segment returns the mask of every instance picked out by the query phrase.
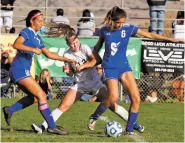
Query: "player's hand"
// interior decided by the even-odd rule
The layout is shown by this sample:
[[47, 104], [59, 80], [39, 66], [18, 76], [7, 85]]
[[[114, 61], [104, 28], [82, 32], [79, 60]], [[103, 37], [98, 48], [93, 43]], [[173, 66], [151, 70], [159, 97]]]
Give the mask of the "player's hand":
[[84, 69], [84, 66], [83, 65], [80, 65], [76, 66], [76, 71], [78, 71], [78, 72]]
[[63, 65], [63, 72], [68, 73], [72, 72], [71, 71], [69, 67], [69, 65], [65, 65], [64, 67]]
[[0, 4], [0, 8], [2, 8], [2, 4]]
[[78, 63], [76, 61], [71, 59], [68, 59], [65, 61], [73, 64], [74, 64]]
[[42, 52], [42, 50], [38, 48], [34, 48], [34, 51], [33, 52], [38, 55], [40, 55]]

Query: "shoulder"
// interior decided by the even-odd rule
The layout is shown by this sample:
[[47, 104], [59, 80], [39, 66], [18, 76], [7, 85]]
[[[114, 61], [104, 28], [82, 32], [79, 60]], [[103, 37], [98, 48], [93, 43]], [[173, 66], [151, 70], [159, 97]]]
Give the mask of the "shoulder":
[[64, 57], [69, 57], [72, 53], [70, 49], [71, 48], [67, 49], [64, 53]]

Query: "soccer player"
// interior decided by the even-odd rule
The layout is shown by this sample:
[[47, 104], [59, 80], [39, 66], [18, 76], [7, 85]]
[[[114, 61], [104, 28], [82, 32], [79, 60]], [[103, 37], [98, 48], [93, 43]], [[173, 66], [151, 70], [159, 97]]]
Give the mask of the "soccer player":
[[[68, 62], [66, 64], [64, 67], [64, 72], [68, 74], [69, 76], [73, 76], [74, 74], [76, 84], [72, 86], [64, 97], [60, 104], [56, 109], [52, 111], [52, 115], [55, 121], [65, 112], [84, 94], [88, 92], [92, 92], [93, 94], [94, 95], [98, 97], [100, 101], [101, 101], [107, 97], [108, 93], [108, 92], [105, 86], [102, 82], [99, 75], [98, 74], [95, 67], [93, 66], [95, 65], [97, 60], [95, 58], [90, 47], [89, 46], [84, 44], [80, 44], [80, 42], [77, 36], [73, 33], [74, 34], [70, 37], [66, 38], [67, 45], [70, 47], [64, 54], [64, 57], [73, 59], [73, 60], [77, 61], [77, 64], [72, 64]], [[128, 112], [124, 108], [120, 106], [115, 103], [110, 109], [115, 113], [117, 114], [126, 121], [128, 120]], [[32, 129], [38, 133], [42, 133], [43, 131], [44, 130], [48, 128], [47, 122], [45, 121], [44, 120], [43, 124], [38, 126], [34, 124], [32, 124]], [[140, 132], [144, 132], [144, 127], [140, 125], [137, 123], [135, 123], [134, 128]], [[90, 127], [89, 130], [93, 130], [96, 128], [94, 127]]]
[[66, 135], [68, 131], [62, 130], [61, 130], [57, 128], [52, 116], [50, 116], [51, 112], [46, 99], [46, 95], [39, 85], [33, 78], [30, 73], [30, 68], [35, 54], [39, 55], [42, 53], [47, 57], [51, 59], [56, 60], [65, 61], [71, 63], [75, 63], [75, 61], [60, 56], [56, 54], [51, 52], [47, 49], [43, 43], [41, 38], [40, 37], [36, 32], [40, 30], [41, 26], [43, 25], [44, 19], [43, 14], [38, 10], [33, 10], [29, 12], [29, 13], [25, 20], [26, 20], [26, 27], [28, 28], [24, 28], [20, 33], [13, 46], [16, 50], [17, 48], [17, 53], [12, 63], [9, 71], [11, 80], [12, 80], [18, 85], [20, 89], [28, 95], [24, 97], [11, 106], [9, 107], [7, 106], [3, 107], [4, 118], [5, 118], [7, 124], [10, 125], [11, 118], [13, 114], [14, 113], [23, 109], [31, 105], [35, 102], [38, 102], [38, 108], [44, 118], [48, 124], [49, 125], [48, 132], [53, 134]]
[[103, 59], [102, 66], [104, 70], [106, 80], [106, 84], [108, 91], [108, 96], [97, 108], [95, 112], [91, 115], [89, 123], [89, 127], [94, 126], [99, 116], [103, 114], [106, 110], [117, 102], [119, 97], [118, 88], [118, 80], [122, 85], [129, 93], [130, 99], [131, 99], [131, 103], [129, 111], [129, 117], [126, 128], [124, 132], [125, 135], [134, 135], [133, 128], [138, 116], [138, 112], [140, 104], [140, 96], [138, 88], [135, 80], [132, 74], [132, 70], [127, 59], [126, 54], [126, 50], [128, 45], [129, 39], [132, 36], [138, 35], [146, 37], [151, 39], [164, 40], [175, 42], [179, 42], [179, 40], [162, 36], [160, 35], [143, 31], [136, 26], [126, 23], [126, 12], [122, 9], [116, 6], [108, 12], [106, 17], [104, 20], [103, 24], [105, 24], [100, 30], [100, 34], [99, 39], [97, 43], [94, 48], [94, 51], [98, 53], [105, 41], [105, 51]]

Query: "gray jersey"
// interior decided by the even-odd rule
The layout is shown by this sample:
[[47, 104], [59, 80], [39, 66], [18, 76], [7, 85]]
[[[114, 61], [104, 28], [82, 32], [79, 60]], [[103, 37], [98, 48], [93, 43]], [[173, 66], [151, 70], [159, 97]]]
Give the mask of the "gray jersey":
[[[80, 50], [77, 52], [72, 52], [70, 48], [64, 53], [64, 57], [75, 60], [76, 61], [81, 65], [81, 64], [85, 63], [85, 62], [90, 60], [90, 58], [89, 58], [92, 53], [92, 52], [91, 48], [87, 45], [83, 44], [81, 44]], [[100, 79], [100, 78], [97, 72], [95, 67], [91, 67], [93, 68], [89, 68], [83, 69], [83, 70], [79, 72], [75, 72], [74, 74], [75, 80], [78, 84], [78, 82], [89, 81], [96, 80]], [[73, 64], [68, 63], [71, 68], [74, 68], [75, 65]]]
[[57, 16], [53, 18], [52, 17], [51, 22], [58, 24], [62, 23], [63, 24], [68, 24], [69, 26], [70, 23], [68, 19], [66, 17], [62, 16]]

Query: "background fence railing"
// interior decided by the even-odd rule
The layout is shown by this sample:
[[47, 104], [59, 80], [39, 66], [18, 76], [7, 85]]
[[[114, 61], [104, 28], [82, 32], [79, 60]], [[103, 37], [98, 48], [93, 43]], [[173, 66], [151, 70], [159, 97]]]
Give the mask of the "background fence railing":
[[[154, 97], [156, 94], [157, 100], [156, 102], [167, 102], [171, 103], [176, 102], [184, 102], [184, 75], [166, 74], [146, 74], [142, 73], [140, 79], [136, 80], [138, 85], [141, 96], [141, 102], [150, 102], [147, 100], [147, 96]], [[61, 78], [53, 78], [52, 93], [52, 98], [55, 99], [63, 99], [68, 90], [73, 84], [73, 80], [65, 77]], [[26, 95], [14, 85], [9, 90], [8, 96], [11, 98], [19, 98]], [[126, 102], [126, 103], [130, 102], [129, 98], [128, 97], [128, 93], [123, 89], [121, 85], [119, 85], [119, 89], [120, 97], [119, 101]]]

